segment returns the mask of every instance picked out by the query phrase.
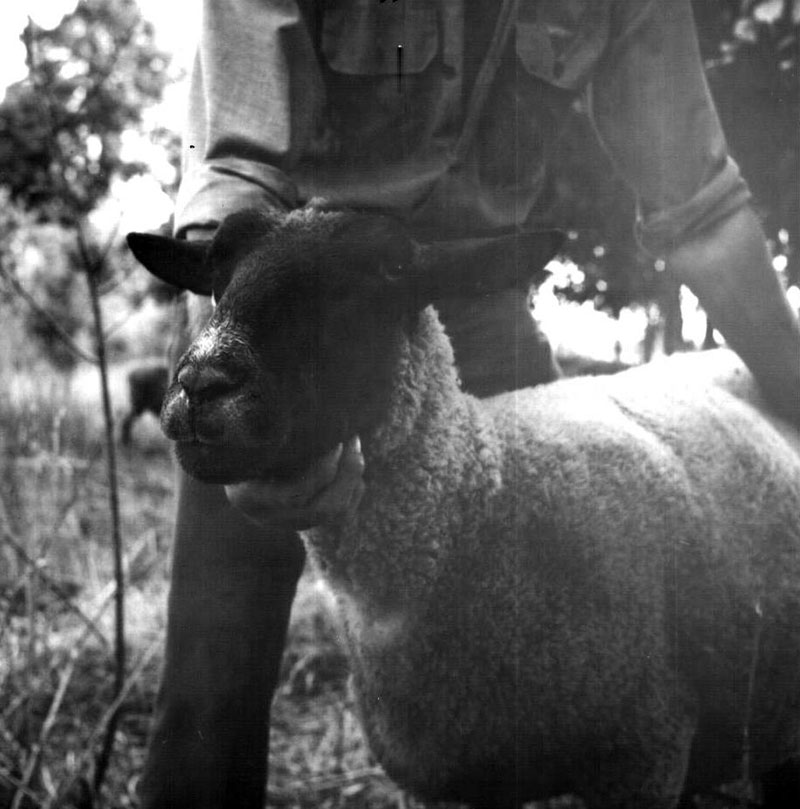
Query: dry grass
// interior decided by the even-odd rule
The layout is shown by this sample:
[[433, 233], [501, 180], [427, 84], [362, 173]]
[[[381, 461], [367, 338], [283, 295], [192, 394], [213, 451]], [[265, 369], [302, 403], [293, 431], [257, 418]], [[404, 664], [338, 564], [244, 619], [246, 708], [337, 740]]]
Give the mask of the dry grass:
[[[111, 699], [112, 665], [112, 548], [98, 395], [75, 389], [75, 379], [55, 374], [43, 364], [22, 374], [6, 367], [0, 401], [0, 651], [0, 807], [50, 805], [72, 780], [87, 777]], [[141, 752], [147, 730], [146, 718], [155, 688], [166, 591], [166, 532], [169, 521], [172, 473], [166, 442], [151, 442], [144, 449], [120, 458], [124, 537], [128, 571], [127, 612], [131, 670], [139, 669], [128, 690], [126, 717], [117, 736], [117, 760], [109, 782], [107, 805], [126, 806], [134, 804], [128, 784], [141, 765]], [[124, 403], [123, 374], [117, 374], [117, 402]], [[82, 781], [75, 780], [74, 796], [79, 797]]]

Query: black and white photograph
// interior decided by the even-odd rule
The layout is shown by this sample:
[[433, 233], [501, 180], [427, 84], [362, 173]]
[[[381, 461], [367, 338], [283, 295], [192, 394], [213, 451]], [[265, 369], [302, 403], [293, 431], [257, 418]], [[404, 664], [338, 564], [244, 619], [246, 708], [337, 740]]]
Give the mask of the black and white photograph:
[[800, 809], [800, 0], [4, 0], [0, 9], [0, 809]]

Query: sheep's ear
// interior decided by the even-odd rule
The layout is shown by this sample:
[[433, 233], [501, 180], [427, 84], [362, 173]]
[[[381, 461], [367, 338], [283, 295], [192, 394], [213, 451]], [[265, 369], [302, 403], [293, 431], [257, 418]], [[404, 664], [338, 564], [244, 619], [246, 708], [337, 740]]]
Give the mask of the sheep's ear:
[[212, 278], [206, 262], [209, 241], [189, 241], [151, 234], [141, 233], [130, 233], [127, 237], [127, 242], [135, 257], [155, 276], [173, 286], [203, 295], [210, 295], [212, 290]]
[[436, 242], [417, 246], [415, 287], [418, 295], [429, 302], [454, 296], [475, 295], [515, 287], [526, 287], [531, 283], [558, 251], [564, 239], [564, 233], [554, 230], [536, 232], [518, 233], [492, 238], [481, 238]]
[[255, 209], [244, 209], [226, 217], [220, 225], [210, 245], [208, 253], [208, 263], [214, 274], [213, 283], [214, 291], [219, 299], [240, 259], [254, 248], [256, 243], [276, 227], [280, 216]]

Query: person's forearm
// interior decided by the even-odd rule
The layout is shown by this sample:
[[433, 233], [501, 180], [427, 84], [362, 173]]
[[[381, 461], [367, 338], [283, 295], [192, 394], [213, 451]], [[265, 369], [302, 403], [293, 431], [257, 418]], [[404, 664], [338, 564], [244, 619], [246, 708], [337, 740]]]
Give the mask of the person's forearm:
[[783, 415], [800, 421], [800, 325], [786, 298], [778, 276], [772, 267], [763, 231], [752, 209], [745, 205], [731, 215], [686, 240], [667, 255], [667, 266], [680, 282], [685, 283], [697, 295], [714, 325], [744, 360], [761, 384], [766, 396]]

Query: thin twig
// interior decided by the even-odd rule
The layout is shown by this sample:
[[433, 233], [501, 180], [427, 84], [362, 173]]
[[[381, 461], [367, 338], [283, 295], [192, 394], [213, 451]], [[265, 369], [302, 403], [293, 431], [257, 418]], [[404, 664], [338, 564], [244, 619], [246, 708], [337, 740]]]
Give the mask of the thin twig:
[[18, 538], [13, 535], [7, 527], [2, 533], [3, 541], [9, 545], [22, 560], [24, 564], [32, 570], [45, 586], [49, 590], [66, 606], [69, 611], [76, 615], [101, 642], [104, 647], [108, 647], [109, 641], [100, 629], [72, 600], [69, 596], [62, 591], [58, 583], [42, 570], [35, 560], [30, 557]]
[[130, 675], [126, 678], [120, 691], [104, 713], [91, 735], [87, 744], [87, 748], [96, 741], [110, 723], [119, 710], [135, 684], [140, 678], [144, 670], [160, 650], [162, 646], [162, 639], [159, 635], [150, 644], [140, 658]]
[[139, 307], [136, 306], [131, 308], [128, 312], [118, 319], [114, 321], [111, 325], [106, 328], [106, 338], [114, 334], [133, 318], [138, 315]]
[[337, 774], [325, 773], [307, 778], [302, 781], [293, 781], [283, 788], [272, 787], [268, 789], [268, 798], [279, 801], [301, 794], [307, 794], [343, 788], [363, 781], [376, 780], [389, 781], [388, 777], [381, 767], [367, 767], [346, 773]]
[[[32, 752], [22, 779], [14, 779], [12, 785], [17, 791], [17, 795], [32, 797], [40, 806], [44, 803], [31, 792], [30, 784], [35, 773], [62, 702], [68, 685], [74, 673], [76, 666], [90, 633], [90, 627], [86, 626], [81, 636], [70, 647], [66, 657], [66, 663], [59, 678], [59, 686], [50, 706], [47, 716], [40, 731], [38, 743], [31, 748]], [[113, 584], [104, 594], [93, 618], [89, 620], [92, 626], [99, 620], [113, 599], [115, 588]], [[157, 639], [147, 651], [138, 665], [135, 673], [131, 676], [134, 680], [152, 658], [161, 640]], [[91, 736], [86, 750], [91, 750], [94, 741], [107, 720], [104, 717]], [[65, 794], [76, 780], [77, 774], [68, 783], [67, 789], [61, 791]], [[76, 768], [76, 772], [80, 772], [80, 768]]]
[[[125, 680], [126, 657], [125, 640], [125, 582], [121, 530], [114, 419], [110, 398], [104, 329], [98, 286], [105, 256], [101, 255], [96, 261], [92, 261], [82, 228], [79, 222], [76, 227], [78, 247], [84, 266], [92, 310], [104, 417], [105, 437], [112, 547], [114, 559], [114, 576], [116, 584], [115, 605], [115, 663], [114, 692], [115, 697], [121, 693]], [[109, 763], [119, 716], [116, 711], [109, 719], [106, 735], [95, 768], [93, 786], [95, 793], [99, 792]]]
[[115, 223], [113, 228], [98, 256], [95, 268], [97, 272], [104, 266], [113, 247], [116, 242], [122, 220], [118, 218]]
[[[114, 586], [112, 582], [111, 587], [103, 593], [93, 618], [87, 618], [87, 622], [83, 632], [71, 646], [65, 660], [78, 659], [91, 633], [97, 631], [96, 626], [111, 602], [114, 594]], [[15, 700], [10, 703], [0, 718], [4, 721], [6, 717], [11, 716], [29, 696], [28, 694], [19, 694]], [[0, 732], [4, 732], [4, 727], [0, 726]], [[103, 637], [106, 647], [108, 644]], [[53, 667], [59, 667], [60, 663]]]
[[40, 546], [40, 553], [43, 555], [48, 552], [54, 537], [56, 537], [67, 517], [77, 502], [81, 499], [86, 481], [86, 472], [79, 477], [73, 473], [72, 478], [72, 491], [69, 498], [59, 506], [55, 519], [51, 525], [44, 541]]
[[[93, 746], [102, 735], [107, 739], [109, 726], [118, 719], [122, 705], [127, 698], [133, 686], [141, 677], [143, 672], [161, 648], [162, 642], [161, 638], [157, 637], [151, 643], [139, 659], [120, 691], [104, 713], [88, 738], [84, 750], [79, 757], [75, 765], [75, 771], [62, 789], [60, 795], [67, 794], [77, 781], [83, 768], [92, 754]], [[55, 799], [52, 799], [43, 804], [46, 809], [52, 809]], [[92, 782], [97, 780], [93, 777]]]
[[[0, 717], [0, 736], [4, 742], [19, 761], [24, 755], [24, 749], [17, 739], [7, 727], [3, 717]], [[4, 760], [10, 765], [13, 760], [9, 758], [6, 753], [1, 753]]]
[[25, 787], [20, 779], [13, 776], [8, 772], [4, 768], [0, 767], [0, 779], [6, 781], [9, 785], [17, 790], [21, 790], [22, 794], [27, 798], [32, 801], [39, 807], [43, 807], [43, 801], [33, 792], [29, 788]]
[[92, 364], [97, 364], [97, 358], [87, 352], [78, 345], [56, 319], [42, 307], [17, 279], [0, 264], [0, 274], [12, 288], [38, 316], [46, 320], [53, 329], [61, 342], [74, 354], [81, 359]]
[[[42, 726], [37, 743], [32, 747], [31, 756], [28, 762], [23, 779], [24, 787], [29, 788], [33, 777], [39, 765], [43, 752], [62, 702], [68, 685], [71, 680], [75, 670], [77, 662], [88, 638], [89, 633], [86, 629], [83, 635], [70, 647], [67, 657], [67, 661], [59, 677], [59, 685]], [[98, 620], [111, 602], [111, 592], [101, 603], [97, 611], [96, 619]], [[19, 809], [16, 795], [11, 809]], [[19, 788], [16, 794], [21, 798], [23, 793]]]
[[11, 804], [11, 809], [20, 809], [21, 804], [27, 790], [30, 786], [40, 765], [42, 754], [53, 727], [69, 683], [74, 673], [79, 652], [73, 646], [67, 666], [63, 668], [59, 676], [59, 684], [39, 733], [37, 741], [32, 745], [29, 758], [26, 764], [21, 786], [17, 787], [14, 797]]
[[[11, 699], [0, 717], [4, 728], [5, 728], [7, 718], [12, 717], [26, 702], [30, 698], [30, 694], [20, 692]], [[18, 749], [22, 750], [21, 745]]]

